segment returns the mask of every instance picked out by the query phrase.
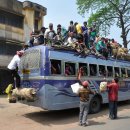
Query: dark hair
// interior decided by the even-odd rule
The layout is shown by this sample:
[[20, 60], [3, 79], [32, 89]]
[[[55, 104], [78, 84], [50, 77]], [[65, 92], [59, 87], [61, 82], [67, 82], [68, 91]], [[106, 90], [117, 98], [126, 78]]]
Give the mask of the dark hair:
[[59, 24], [58, 23], [57, 28], [61, 28], [61, 24]]
[[70, 21], [70, 24], [73, 24], [73, 21]]
[[114, 78], [114, 80], [117, 84], [119, 81], [119, 80], [116, 76], [116, 78]]
[[85, 24], [87, 24], [86, 20], [84, 23]]

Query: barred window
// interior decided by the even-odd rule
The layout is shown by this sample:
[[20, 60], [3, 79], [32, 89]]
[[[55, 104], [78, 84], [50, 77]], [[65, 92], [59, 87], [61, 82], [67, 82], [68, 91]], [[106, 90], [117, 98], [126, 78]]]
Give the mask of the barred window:
[[26, 69], [38, 69], [40, 66], [40, 50], [38, 49], [32, 49], [34, 50], [26, 51], [25, 52], [20, 61], [20, 66], [19, 67], [21, 70]]

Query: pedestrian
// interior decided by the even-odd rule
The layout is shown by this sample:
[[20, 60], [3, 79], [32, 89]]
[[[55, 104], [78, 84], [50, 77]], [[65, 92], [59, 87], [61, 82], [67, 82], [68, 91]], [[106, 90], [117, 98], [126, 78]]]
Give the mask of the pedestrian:
[[118, 78], [114, 78], [114, 80], [112, 81], [113, 82], [107, 85], [108, 91], [109, 106], [109, 118], [112, 119], [116, 119], [117, 117], [117, 107], [118, 95], [118, 91], [119, 87], [118, 82], [119, 81]]
[[89, 85], [88, 81], [83, 81], [83, 83], [80, 79], [83, 73], [83, 71], [82, 66], [79, 70], [78, 75], [78, 79], [80, 83], [80, 84], [84, 87], [79, 90], [80, 104], [79, 120], [79, 124], [80, 126], [84, 126], [84, 127], [89, 125], [87, 118], [89, 109], [89, 94], [95, 94], [95, 92], [94, 92], [89, 89]]
[[18, 69], [20, 61], [20, 59], [24, 52], [22, 49], [21, 51], [17, 51], [17, 53], [13, 58], [9, 64], [7, 68], [8, 68], [11, 74], [12, 78], [13, 82], [12, 80], [13, 86], [14, 89], [15, 87], [14, 78], [16, 78], [16, 87], [19, 88], [20, 88], [20, 80], [21, 82], [20, 77], [18, 73]]

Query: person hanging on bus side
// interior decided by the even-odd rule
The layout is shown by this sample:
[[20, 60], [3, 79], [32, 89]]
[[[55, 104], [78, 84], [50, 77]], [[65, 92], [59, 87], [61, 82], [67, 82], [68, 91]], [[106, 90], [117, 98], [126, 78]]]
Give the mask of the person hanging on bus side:
[[20, 61], [21, 56], [23, 55], [24, 51], [23, 50], [21, 51], [17, 51], [17, 53], [13, 58], [9, 64], [7, 68], [8, 68], [10, 72], [13, 79], [12, 78], [13, 82], [13, 88], [15, 88], [14, 77], [16, 78], [16, 87], [19, 88], [20, 88], [20, 81], [21, 83], [20, 77], [18, 73], [18, 69]]
[[117, 107], [118, 95], [118, 91], [119, 87], [118, 82], [119, 81], [118, 78], [113, 78], [115, 79], [111, 81], [113, 82], [107, 85], [108, 91], [109, 106], [109, 118], [112, 119], [117, 119]]
[[77, 80], [78, 78], [79, 82], [83, 87], [83, 88], [79, 90], [79, 95], [78, 95], [80, 98], [80, 105], [79, 120], [79, 124], [80, 126], [84, 126], [84, 127], [89, 125], [88, 121], [87, 120], [88, 113], [89, 107], [89, 94], [95, 94], [95, 92], [94, 92], [89, 89], [89, 85], [88, 81], [81, 81], [81, 77], [83, 73], [83, 69], [81, 67], [79, 70]]

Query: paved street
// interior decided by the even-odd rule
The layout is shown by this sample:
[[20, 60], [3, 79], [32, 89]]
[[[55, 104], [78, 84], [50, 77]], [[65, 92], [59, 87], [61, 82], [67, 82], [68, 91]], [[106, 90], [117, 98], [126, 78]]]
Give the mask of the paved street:
[[0, 96], [0, 130], [55, 130], [53, 129], [60, 130], [82, 130], [86, 129], [93, 130], [103, 130], [101, 129], [110, 130], [129, 130], [130, 114], [130, 105], [125, 102], [120, 104], [119, 107], [119, 114], [118, 112], [119, 119], [117, 120], [109, 120], [108, 117], [108, 107], [107, 105], [103, 105], [102, 111], [96, 114], [89, 114], [88, 119], [89, 117], [90, 126], [84, 127], [82, 127], [78, 126], [78, 116], [79, 110], [77, 109], [66, 110], [60, 111], [46, 111], [39, 108], [33, 107], [18, 103], [14, 104], [9, 104], [5, 96]]

